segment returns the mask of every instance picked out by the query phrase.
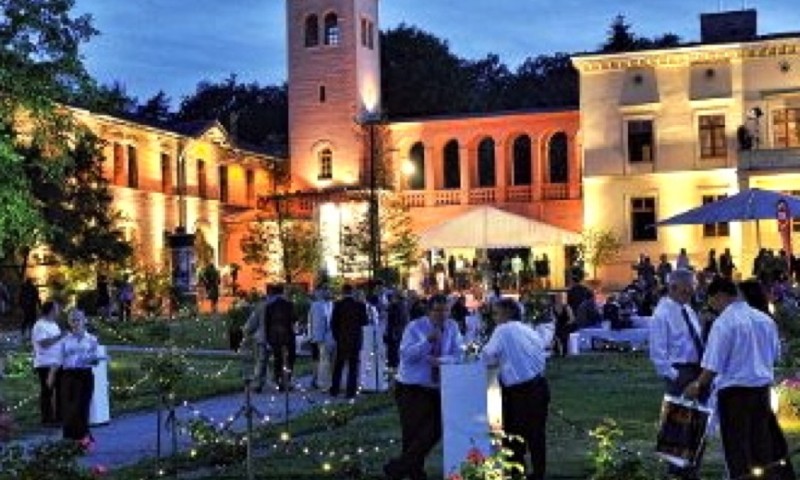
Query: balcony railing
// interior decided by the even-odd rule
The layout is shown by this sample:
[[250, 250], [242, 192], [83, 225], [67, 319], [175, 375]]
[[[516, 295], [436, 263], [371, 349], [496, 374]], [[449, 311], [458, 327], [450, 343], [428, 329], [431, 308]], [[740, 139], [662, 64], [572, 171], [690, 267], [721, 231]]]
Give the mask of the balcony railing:
[[800, 168], [800, 148], [782, 148], [778, 149], [764, 149], [740, 151], [738, 154], [738, 165], [740, 170], [777, 170], [796, 169]]
[[402, 193], [404, 204], [409, 207], [425, 207], [425, 191], [404, 191]]
[[475, 189], [471, 189], [469, 192], [469, 203], [474, 205], [477, 204], [489, 204], [496, 203], [497, 194], [497, 188], [479, 188]]
[[531, 186], [527, 185], [523, 185], [519, 186], [512, 186], [508, 187], [506, 192], [507, 196], [507, 201], [514, 203], [526, 203], [532, 201], [532, 190]]
[[435, 196], [434, 201], [435, 205], [456, 205], [460, 204], [460, 190], [447, 189], [449, 190], [439, 190], [435, 191]]
[[542, 187], [542, 196], [544, 200], [562, 200], [569, 199], [569, 184], [544, 184]]

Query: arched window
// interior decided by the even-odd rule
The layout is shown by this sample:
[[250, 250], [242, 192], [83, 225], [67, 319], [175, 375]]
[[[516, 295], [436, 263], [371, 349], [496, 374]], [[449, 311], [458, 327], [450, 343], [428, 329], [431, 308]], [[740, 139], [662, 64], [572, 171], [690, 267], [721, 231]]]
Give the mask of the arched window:
[[340, 33], [337, 14], [333, 13], [328, 13], [324, 19], [324, 41], [325, 45], [338, 45], [340, 38], [339, 39]]
[[307, 17], [306, 16], [304, 33], [305, 43], [305, 47], [313, 47], [319, 45], [319, 21], [317, 15], [312, 14]]
[[478, 185], [480, 188], [487, 187], [493, 187], [496, 185], [495, 164], [495, 143], [493, 139], [489, 137], [486, 137], [480, 142], [478, 148]]
[[413, 167], [413, 171], [409, 177], [408, 182], [408, 188], [411, 190], [423, 190], [425, 187], [425, 178], [424, 174], [425, 170], [425, 158], [424, 145], [420, 142], [416, 142], [411, 148], [409, 152], [409, 160]]
[[563, 132], [559, 132], [551, 137], [548, 147], [549, 175], [549, 183], [568, 183], [568, 144], [567, 135]]
[[128, 182], [127, 186], [130, 188], [138, 188], [138, 165], [136, 147], [132, 145], [127, 146], [128, 162]]
[[331, 149], [326, 148], [319, 152], [318, 156], [319, 162], [319, 172], [318, 179], [323, 180], [332, 179], [332, 167], [333, 155]]
[[454, 139], [449, 141], [444, 148], [443, 155], [444, 159], [443, 166], [444, 189], [460, 189], [460, 154], [458, 141]]
[[531, 185], [532, 181], [531, 162], [532, 155], [531, 138], [527, 135], [521, 135], [514, 140], [512, 149], [513, 163], [513, 176], [512, 185]]

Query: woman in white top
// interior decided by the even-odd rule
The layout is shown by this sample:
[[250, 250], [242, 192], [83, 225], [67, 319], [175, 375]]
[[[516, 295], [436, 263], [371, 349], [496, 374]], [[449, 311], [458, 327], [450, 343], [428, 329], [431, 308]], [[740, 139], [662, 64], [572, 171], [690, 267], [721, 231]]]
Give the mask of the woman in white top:
[[56, 322], [61, 310], [58, 303], [52, 300], [44, 303], [41, 309], [42, 316], [33, 326], [31, 337], [34, 351], [33, 363], [40, 382], [40, 396], [39, 400], [41, 420], [42, 425], [49, 426], [60, 423], [61, 419], [58, 403], [59, 376], [55, 374], [52, 382], [48, 381], [48, 377], [53, 367], [57, 368], [60, 364], [59, 343], [66, 335]]
[[[86, 321], [84, 313], [80, 310], [76, 309], [70, 312], [69, 319], [70, 333], [60, 342], [61, 374], [61, 386], [60, 397], [62, 409], [63, 427], [63, 439], [82, 440], [91, 436], [88, 428], [90, 404], [94, 389], [94, 380], [92, 368], [97, 362], [97, 349], [98, 343], [96, 337], [86, 332], [85, 325]], [[51, 373], [51, 379], [54, 383], [57, 368], [52, 368]]]

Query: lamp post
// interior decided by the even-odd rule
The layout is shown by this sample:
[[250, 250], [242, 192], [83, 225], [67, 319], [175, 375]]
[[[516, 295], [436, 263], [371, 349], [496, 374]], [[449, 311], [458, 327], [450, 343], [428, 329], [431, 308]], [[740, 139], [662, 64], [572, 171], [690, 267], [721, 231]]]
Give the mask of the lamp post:
[[379, 205], [377, 187], [376, 162], [376, 149], [375, 128], [379, 125], [382, 120], [380, 112], [365, 112], [360, 122], [367, 127], [369, 137], [368, 141], [369, 153], [368, 152], [369, 176], [368, 217], [369, 225], [369, 277], [370, 289], [373, 289], [380, 264], [381, 255], [380, 242]]

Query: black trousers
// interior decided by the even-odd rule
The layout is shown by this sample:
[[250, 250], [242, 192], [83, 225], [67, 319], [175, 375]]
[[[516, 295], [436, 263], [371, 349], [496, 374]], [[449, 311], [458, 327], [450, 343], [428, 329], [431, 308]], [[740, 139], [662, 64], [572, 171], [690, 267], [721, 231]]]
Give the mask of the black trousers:
[[535, 480], [540, 480], [544, 478], [546, 470], [546, 426], [550, 396], [549, 384], [544, 377], [539, 376], [534, 379], [515, 385], [502, 388], [503, 423], [505, 434], [518, 437], [522, 440], [511, 440], [506, 444], [513, 452], [512, 460], [524, 466], [526, 451], [530, 453], [532, 472], [527, 478]]
[[[289, 387], [285, 383], [291, 381], [292, 373], [296, 357], [296, 344], [292, 342], [284, 344], [280, 343], [270, 343], [273, 356], [273, 379], [281, 391]], [[284, 372], [287, 375], [284, 377]]]
[[80, 440], [89, 435], [89, 411], [94, 388], [94, 378], [91, 369], [62, 369], [61, 389], [60, 393], [63, 416], [63, 437], [67, 439]]
[[416, 385], [410, 385], [397, 382], [395, 386], [395, 398], [400, 419], [402, 435], [402, 446], [401, 455], [391, 460], [383, 469], [391, 479], [409, 478], [413, 480], [426, 478], [424, 470], [425, 458], [440, 440], [442, 435], [441, 394], [438, 389], [424, 387]]
[[783, 466], [777, 465], [765, 470], [765, 479], [795, 479], [794, 470], [787, 456], [788, 450], [785, 438], [770, 407], [770, 386], [761, 387], [729, 387], [718, 391], [718, 409], [720, 417], [720, 428], [725, 458], [730, 478], [735, 479], [749, 475], [754, 467], [764, 467], [785, 457], [787, 463]]
[[41, 423], [45, 424], [60, 423], [62, 418], [59, 406], [60, 400], [59, 395], [61, 372], [57, 372], [55, 384], [52, 388], [47, 385], [47, 380], [51, 366], [37, 367], [35, 369], [39, 380], [40, 388], [39, 400], [40, 418]]
[[359, 356], [360, 350], [355, 348], [342, 349], [337, 346], [332, 373], [332, 383], [330, 389], [331, 395], [338, 395], [340, 389], [343, 370], [346, 362], [348, 371], [347, 375], [346, 392], [346, 396], [351, 397], [355, 396], [357, 391], [359, 370]]

